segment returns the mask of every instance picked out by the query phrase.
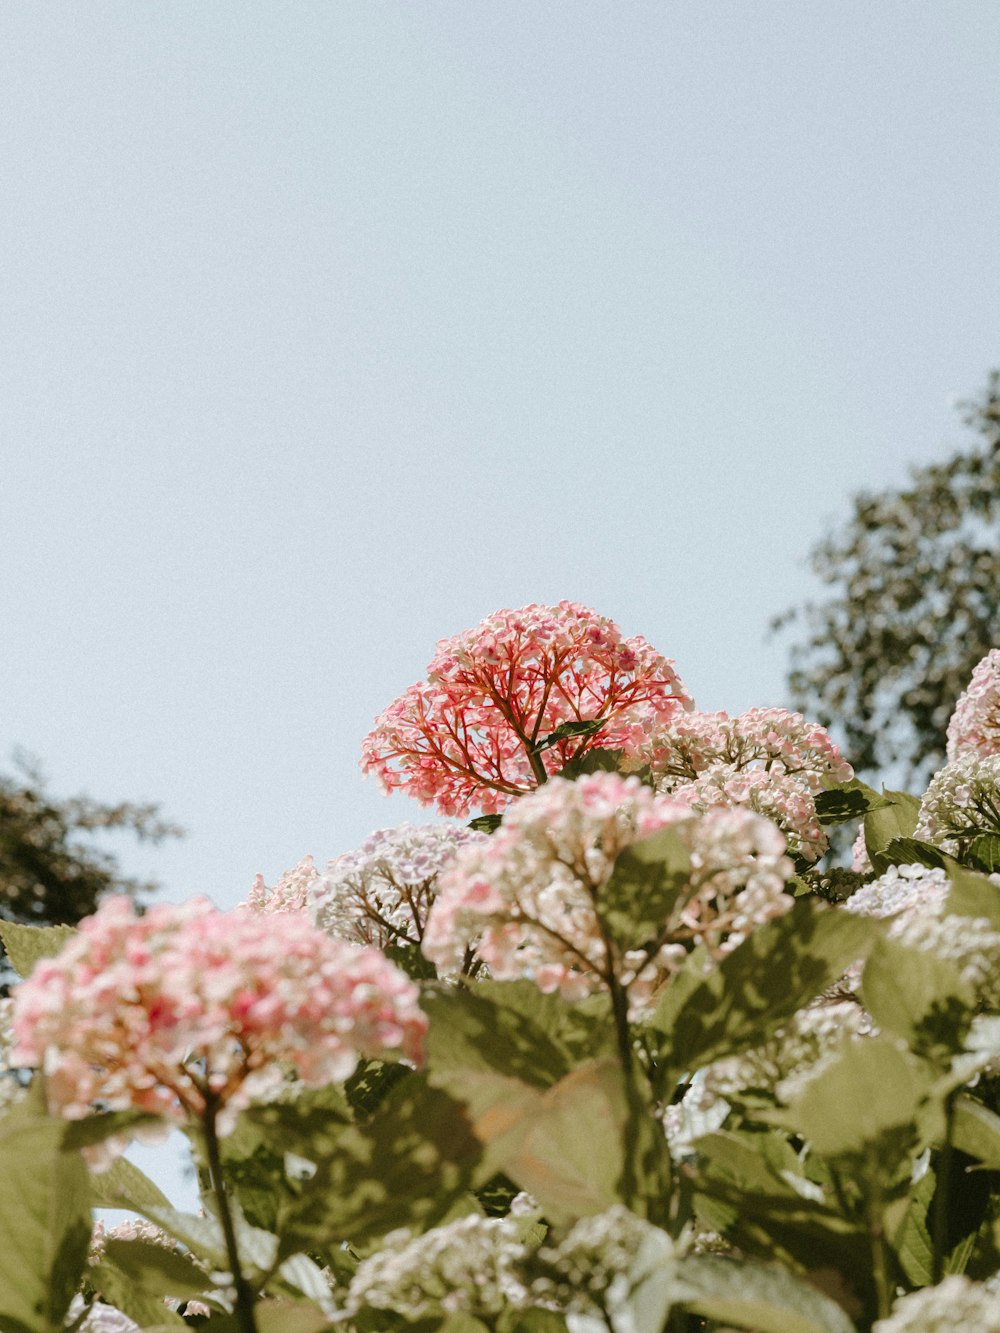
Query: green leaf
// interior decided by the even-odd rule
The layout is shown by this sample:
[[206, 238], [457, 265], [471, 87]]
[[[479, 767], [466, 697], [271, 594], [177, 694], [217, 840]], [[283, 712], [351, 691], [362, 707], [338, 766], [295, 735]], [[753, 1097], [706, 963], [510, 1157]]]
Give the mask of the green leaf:
[[954, 964], [927, 951], [908, 948], [897, 941], [886, 938], [877, 941], [867, 960], [862, 979], [862, 995], [865, 1005], [881, 1029], [904, 1038], [912, 1050], [946, 1065], [951, 1055], [960, 1051], [976, 1005], [976, 997], [970, 985], [964, 981]]
[[846, 1041], [834, 1061], [806, 1084], [787, 1112], [774, 1112], [769, 1118], [790, 1128], [806, 1139], [819, 1154], [829, 1157], [865, 1157], [885, 1171], [894, 1173], [900, 1162], [915, 1149], [920, 1139], [916, 1125], [920, 1111], [931, 1090], [931, 1071], [886, 1037], [875, 1037]]
[[706, 1318], [759, 1333], [854, 1333], [854, 1325], [838, 1304], [786, 1270], [754, 1262], [707, 1255], [695, 1255], [680, 1260], [678, 1264], [679, 1298], [686, 1308]]
[[570, 759], [559, 771], [558, 775], [568, 780], [574, 780], [581, 776], [597, 772], [619, 772], [624, 752], [620, 749], [607, 749], [598, 747], [589, 749], [582, 754]]
[[166, 1195], [136, 1166], [126, 1158], [120, 1157], [114, 1160], [108, 1169], [91, 1175], [91, 1189], [95, 1205], [106, 1208], [118, 1208], [141, 1212], [147, 1207], [170, 1208], [170, 1202]]
[[903, 1218], [891, 1240], [904, 1272], [914, 1286], [933, 1286], [933, 1244], [927, 1224], [928, 1213], [934, 1193], [936, 1181], [934, 1171], [929, 1168], [911, 1190]]
[[880, 872], [877, 857], [893, 838], [910, 837], [916, 828], [920, 805], [920, 799], [907, 793], [883, 788], [883, 797], [889, 803], [868, 812], [864, 818], [865, 840], [869, 856], [876, 870]]
[[[502, 1169], [538, 1200], [547, 1219], [555, 1224], [568, 1223], [580, 1217], [600, 1213], [621, 1201], [620, 1185], [625, 1165], [624, 1130], [630, 1114], [619, 1067], [615, 1060], [601, 1060], [582, 1066], [536, 1097], [522, 1102], [518, 1108], [520, 1114], [503, 1124]], [[484, 1132], [482, 1120], [476, 1123], [477, 1134]]]
[[694, 956], [666, 988], [649, 1024], [659, 1039], [660, 1080], [666, 1086], [666, 1073], [674, 1079], [722, 1058], [760, 1044], [804, 1004], [835, 982], [855, 960], [862, 959], [883, 929], [875, 920], [824, 905], [813, 898], [800, 898], [788, 912], [757, 929], [707, 976], [702, 973], [702, 958]]
[[553, 731], [536, 743], [532, 751], [537, 754], [556, 745], [561, 741], [595, 734], [603, 728], [608, 719], [604, 717], [591, 719], [569, 720], [556, 727]]
[[[119, 1310], [142, 1327], [160, 1326], [182, 1330], [187, 1327], [183, 1319], [164, 1305], [162, 1295], [154, 1295], [137, 1283], [136, 1274], [128, 1267], [124, 1268], [104, 1257], [91, 1277], [92, 1284], [99, 1290], [104, 1301]], [[203, 1281], [198, 1293], [211, 1289], [212, 1281], [203, 1274]]]
[[332, 1135], [325, 1156], [316, 1155], [316, 1174], [300, 1183], [300, 1197], [290, 1204], [280, 1223], [282, 1253], [289, 1254], [302, 1250], [317, 1254], [345, 1240], [361, 1245], [401, 1225], [423, 1228], [441, 1219], [470, 1184], [482, 1151], [463, 1106], [446, 1093], [428, 1086], [422, 1075], [414, 1074], [394, 1088], [376, 1114], [363, 1124], [344, 1126]]
[[930, 843], [909, 837], [895, 837], [888, 842], [882, 851], [872, 856], [873, 868], [880, 874], [893, 865], [919, 864], [929, 868], [944, 868], [948, 863], [949, 858], [937, 847]]
[[857, 778], [820, 792], [816, 796], [816, 810], [820, 822], [825, 825], [840, 824], [889, 806], [891, 802], [887, 796], [878, 794], [874, 789]]
[[478, 816], [469, 821], [467, 827], [475, 831], [491, 834], [501, 826], [503, 817], [499, 812]]
[[385, 946], [382, 953], [410, 978], [417, 981], [437, 979], [437, 970], [434, 964], [427, 959], [417, 944]]
[[[470, 990], [451, 987], [425, 990], [420, 1001], [431, 1023], [426, 1043], [428, 1064], [437, 1083], [446, 1071], [491, 1070], [536, 1086], [548, 1086], [570, 1071], [571, 1063], [563, 1043], [550, 1035], [549, 1029], [557, 1028], [561, 1010], [572, 1011], [560, 997], [543, 995], [532, 982], [483, 983]], [[448, 1086], [460, 1089], [461, 1081], [448, 1080]]]
[[1000, 930], [1000, 887], [984, 876], [968, 870], [949, 860], [947, 871], [951, 886], [945, 909], [950, 913], [962, 916], [986, 918], [994, 930]]
[[137, 1289], [156, 1298], [171, 1297], [182, 1299], [200, 1297], [215, 1285], [207, 1273], [188, 1256], [158, 1244], [140, 1239], [123, 1240], [112, 1237], [105, 1241], [104, 1259], [127, 1276], [131, 1284]]
[[1000, 870], [1000, 836], [990, 833], [985, 833], [975, 838], [968, 846], [967, 855], [977, 868], [989, 874]]
[[60, 1328], [86, 1262], [91, 1234], [90, 1195], [87, 1171], [79, 1152], [65, 1148], [65, 1123], [39, 1115], [35, 1098], [28, 1098], [0, 1120], [0, 1327], [36, 1331]]
[[0, 936], [12, 967], [21, 978], [26, 978], [40, 959], [56, 956], [61, 950], [66, 941], [78, 932], [68, 925], [34, 926], [0, 920]]
[[611, 875], [600, 891], [597, 910], [621, 952], [641, 947], [656, 940], [690, 877], [690, 857], [676, 829], [665, 828], [625, 849], [617, 858]]
[[956, 1100], [953, 1113], [952, 1139], [954, 1147], [975, 1159], [983, 1166], [992, 1170], [1000, 1170], [1000, 1116], [972, 1097], [964, 1094]]

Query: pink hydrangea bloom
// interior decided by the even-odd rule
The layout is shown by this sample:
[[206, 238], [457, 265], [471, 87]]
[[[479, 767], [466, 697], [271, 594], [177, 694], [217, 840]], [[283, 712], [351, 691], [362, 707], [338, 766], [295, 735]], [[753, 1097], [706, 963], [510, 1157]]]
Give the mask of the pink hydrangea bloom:
[[1000, 753], [1000, 647], [990, 651], [975, 668], [968, 688], [959, 698], [947, 728], [947, 758], [949, 762], [968, 757], [986, 758]]
[[776, 821], [788, 837], [790, 851], [814, 860], [824, 852], [829, 842], [816, 814], [815, 795], [827, 785], [851, 780], [854, 772], [824, 729], [789, 710], [754, 708], [732, 719], [725, 712], [677, 714], [656, 729], [638, 751], [649, 764], [658, 788], [703, 810], [721, 804], [744, 805]]
[[[700, 941], [717, 957], [736, 947], [756, 925], [792, 906], [782, 887], [793, 869], [784, 854], [784, 838], [772, 822], [744, 810], [717, 809], [700, 816], [687, 806], [655, 793], [636, 778], [599, 772], [570, 782], [556, 777], [509, 810], [502, 826], [487, 842], [463, 849], [440, 877], [439, 892], [424, 938], [423, 951], [445, 971], [457, 971], [471, 944], [498, 979], [531, 976], [542, 990], [558, 990], [571, 999], [599, 989], [611, 972], [631, 991], [633, 1002], [642, 1004]], [[691, 857], [691, 878], [652, 952], [639, 948], [619, 957], [606, 941], [595, 906], [621, 850], [666, 826], [676, 828]]]
[[54, 958], [41, 960], [14, 993], [15, 1060], [44, 1069], [51, 1112], [80, 1119], [97, 1107], [115, 1110], [136, 1108], [177, 1123], [221, 1107], [224, 1133], [237, 1110], [280, 1086], [284, 1067], [312, 1086], [348, 1077], [360, 1054], [398, 1053], [417, 1062], [425, 1027], [414, 984], [379, 953], [331, 939], [300, 914], [259, 915], [242, 908], [223, 914], [202, 898], [180, 906], [157, 904], [140, 918], [127, 896], [108, 898]]
[[315, 868], [312, 855], [307, 855], [295, 867], [284, 872], [273, 889], [267, 886], [261, 874], [257, 874], [248, 895], [246, 906], [253, 911], [261, 913], [304, 911], [307, 905], [309, 893], [319, 878], [319, 873]]
[[[471, 630], [439, 643], [426, 678], [388, 705], [363, 743], [362, 770], [376, 774], [386, 792], [399, 788], [448, 815], [463, 815], [476, 808], [495, 813], [591, 747], [622, 748], [633, 753], [655, 727], [692, 705], [672, 664], [640, 637], [623, 639], [617, 624], [578, 604], [563, 600], [557, 607], [535, 606], [499, 611]], [[602, 721], [596, 733], [568, 736], [540, 751], [535, 747], [564, 723]]]

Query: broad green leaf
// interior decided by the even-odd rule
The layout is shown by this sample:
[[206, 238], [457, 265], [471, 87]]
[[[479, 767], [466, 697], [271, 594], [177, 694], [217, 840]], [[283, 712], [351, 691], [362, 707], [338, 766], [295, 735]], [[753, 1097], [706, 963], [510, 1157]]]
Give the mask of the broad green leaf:
[[556, 745], [561, 741], [595, 734], [604, 727], [608, 719], [604, 717], [591, 719], [570, 720], [561, 724], [534, 745], [533, 752], [537, 754]]
[[490, 834], [496, 831], [502, 824], [502, 814], [495, 813], [478, 816], [469, 821], [467, 827], [475, 831]]
[[972, 1097], [965, 1095], [959, 1097], [954, 1105], [952, 1136], [954, 1146], [991, 1170], [1000, 1170], [1000, 1116]]
[[886, 938], [877, 942], [868, 957], [862, 978], [862, 995], [865, 1005], [881, 1029], [904, 1038], [914, 1051], [929, 1058], [947, 1062], [951, 1054], [960, 1051], [976, 1004], [976, 998], [971, 987], [962, 978], [954, 964], [927, 951], [908, 948], [897, 941]]
[[184, 1299], [201, 1296], [214, 1285], [207, 1273], [188, 1256], [158, 1244], [140, 1239], [124, 1240], [111, 1237], [105, 1241], [104, 1260], [127, 1275], [133, 1287], [151, 1296]]
[[878, 863], [878, 856], [893, 838], [912, 836], [919, 815], [920, 799], [907, 793], [883, 788], [882, 794], [888, 804], [868, 812], [864, 818], [865, 840], [867, 851], [875, 869], [880, 873], [887, 867]]
[[26, 978], [41, 958], [53, 957], [59, 953], [66, 941], [78, 932], [68, 925], [34, 926], [0, 920], [0, 936], [12, 967], [21, 978]]
[[463, 1106], [443, 1091], [428, 1086], [422, 1076], [414, 1074], [392, 1091], [379, 1111], [363, 1124], [343, 1126], [329, 1146], [329, 1155], [318, 1161], [315, 1174], [300, 1184], [300, 1197], [291, 1203], [280, 1221], [283, 1254], [305, 1251], [319, 1253], [343, 1240], [362, 1245], [394, 1228], [404, 1226], [426, 1227], [440, 1220], [470, 1185], [482, 1151]]
[[563, 1316], [555, 1312], [539, 1308], [524, 1310], [512, 1308], [500, 1314], [497, 1323], [498, 1333], [566, 1333], [567, 1324]]
[[706, 1255], [694, 1255], [678, 1261], [679, 1298], [686, 1308], [704, 1317], [758, 1333], [855, 1333], [854, 1326], [840, 1305], [785, 1269], [753, 1262]]
[[909, 1281], [916, 1286], [933, 1285], [933, 1243], [930, 1236], [927, 1223], [928, 1212], [934, 1193], [936, 1180], [933, 1169], [928, 1169], [910, 1192], [902, 1221], [891, 1239], [901, 1266]]
[[[137, 1272], [130, 1267], [124, 1268], [105, 1257], [98, 1265], [91, 1278], [105, 1302], [119, 1310], [143, 1328], [154, 1326], [182, 1330], [187, 1327], [184, 1320], [163, 1304], [163, 1294], [151, 1294], [148, 1289], [139, 1284]], [[197, 1294], [211, 1288], [212, 1283], [205, 1277]]]
[[977, 836], [969, 845], [967, 852], [969, 859], [974, 862], [977, 868], [987, 873], [992, 873], [1000, 870], [1000, 836], [990, 833]]
[[816, 810], [820, 822], [825, 825], [840, 824], [888, 806], [892, 803], [887, 796], [878, 794], [874, 789], [858, 779], [854, 779], [819, 792], [816, 797]]
[[65, 1123], [40, 1115], [36, 1097], [28, 1098], [0, 1120], [0, 1329], [26, 1329], [33, 1333], [60, 1328], [86, 1262], [91, 1232], [90, 1195], [87, 1170], [79, 1153], [65, 1147]]
[[872, 858], [873, 867], [880, 874], [893, 865], [917, 864], [930, 868], [944, 868], [948, 863], [948, 856], [933, 844], [910, 837], [896, 837], [891, 839], [883, 849]]
[[600, 891], [597, 911], [621, 952], [644, 946], [658, 937], [690, 876], [690, 857], [677, 831], [665, 828], [625, 849], [617, 858], [611, 875]]
[[757, 1046], [790, 1018], [799, 1008], [835, 982], [854, 961], [863, 958], [883, 928], [872, 919], [827, 906], [810, 897], [796, 900], [790, 911], [755, 930], [746, 940], [706, 976], [701, 974], [701, 959], [692, 957], [685, 969], [666, 987], [649, 1025], [658, 1037], [662, 1079], [664, 1069], [675, 1079], [726, 1056]]
[[807, 1083], [787, 1112], [775, 1112], [769, 1117], [802, 1135], [820, 1155], [831, 1157], [868, 1157], [876, 1149], [886, 1170], [892, 1172], [917, 1145], [919, 1137], [915, 1122], [932, 1088], [932, 1072], [888, 1038], [875, 1037], [844, 1042], [833, 1062]]
[[97, 1113], [78, 1120], [68, 1122], [66, 1126], [66, 1145], [71, 1148], [80, 1149], [97, 1145], [119, 1134], [131, 1139], [137, 1128], [163, 1124], [159, 1117], [140, 1111], [131, 1109], [115, 1112]]
[[1000, 930], [1000, 887], [985, 876], [965, 869], [953, 861], [949, 861], [947, 871], [951, 886], [945, 909], [955, 915], [986, 918], [994, 930]]
[[[557, 995], [543, 995], [532, 982], [483, 983], [468, 991], [454, 988], [426, 989], [420, 1001], [430, 1021], [427, 1048], [428, 1065], [435, 1083], [445, 1071], [493, 1071], [535, 1086], [546, 1087], [570, 1071], [572, 1064], [561, 1029], [580, 1029], [571, 1007]], [[460, 1083], [449, 1082], [449, 1086], [460, 1087]]]
[[624, 752], [620, 749], [609, 749], [594, 747], [568, 761], [559, 771], [559, 776], [572, 781], [584, 775], [596, 772], [619, 772]]
[[170, 1202], [166, 1195], [136, 1166], [126, 1158], [120, 1156], [104, 1171], [92, 1173], [91, 1188], [95, 1205], [106, 1208], [118, 1208], [143, 1212], [145, 1207], [170, 1208]]
[[622, 1201], [620, 1185], [625, 1164], [624, 1131], [630, 1113], [617, 1061], [603, 1060], [580, 1067], [542, 1094], [537, 1100], [526, 1104], [520, 1122], [506, 1129], [503, 1170], [538, 1200], [547, 1218], [556, 1225], [604, 1211]]

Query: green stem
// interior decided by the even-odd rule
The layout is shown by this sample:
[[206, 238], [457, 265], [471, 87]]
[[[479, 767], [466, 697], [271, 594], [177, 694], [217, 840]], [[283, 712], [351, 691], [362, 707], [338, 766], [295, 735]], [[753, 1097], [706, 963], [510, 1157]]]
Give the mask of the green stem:
[[954, 1095], [947, 1097], [945, 1104], [945, 1136], [936, 1167], [936, 1184], [932, 1219], [933, 1237], [932, 1280], [935, 1286], [942, 1280], [947, 1248], [948, 1214], [950, 1203], [950, 1186], [953, 1161], [954, 1099]]
[[211, 1186], [217, 1202], [236, 1298], [235, 1311], [242, 1333], [258, 1333], [254, 1310], [254, 1292], [244, 1276], [239, 1256], [238, 1245], [223, 1172], [216, 1123], [217, 1106], [208, 1100], [202, 1122], [202, 1126]]
[[893, 1296], [887, 1260], [887, 1244], [884, 1232], [883, 1203], [878, 1177], [879, 1163], [869, 1158], [867, 1165], [867, 1192], [866, 1203], [867, 1223], [871, 1250], [873, 1278], [875, 1286], [878, 1319], [886, 1319], [890, 1314]]

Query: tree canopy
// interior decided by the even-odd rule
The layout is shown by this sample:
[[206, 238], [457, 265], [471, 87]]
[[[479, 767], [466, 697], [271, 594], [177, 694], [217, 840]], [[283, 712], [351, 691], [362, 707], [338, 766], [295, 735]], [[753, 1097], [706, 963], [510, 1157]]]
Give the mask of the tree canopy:
[[128, 832], [143, 841], [154, 842], [182, 833], [178, 827], [160, 818], [158, 805], [133, 803], [106, 804], [84, 796], [65, 799], [51, 797], [36, 763], [20, 758], [13, 774], [0, 774], [0, 919], [30, 924], [74, 924], [94, 911], [102, 897], [115, 891], [137, 897], [156, 885], [124, 875], [115, 856], [94, 843], [94, 835], [117, 830]]
[[1000, 641], [1000, 372], [993, 371], [980, 398], [962, 405], [964, 422], [979, 437], [944, 462], [910, 469], [909, 483], [900, 489], [855, 495], [850, 519], [813, 549], [808, 561], [830, 595], [785, 612], [772, 622], [772, 629], [794, 628], [801, 636], [792, 648], [789, 687], [794, 705], [838, 733], [857, 770], [870, 772], [902, 766], [910, 777], [923, 776], [943, 763], [947, 720], [976, 663]]

